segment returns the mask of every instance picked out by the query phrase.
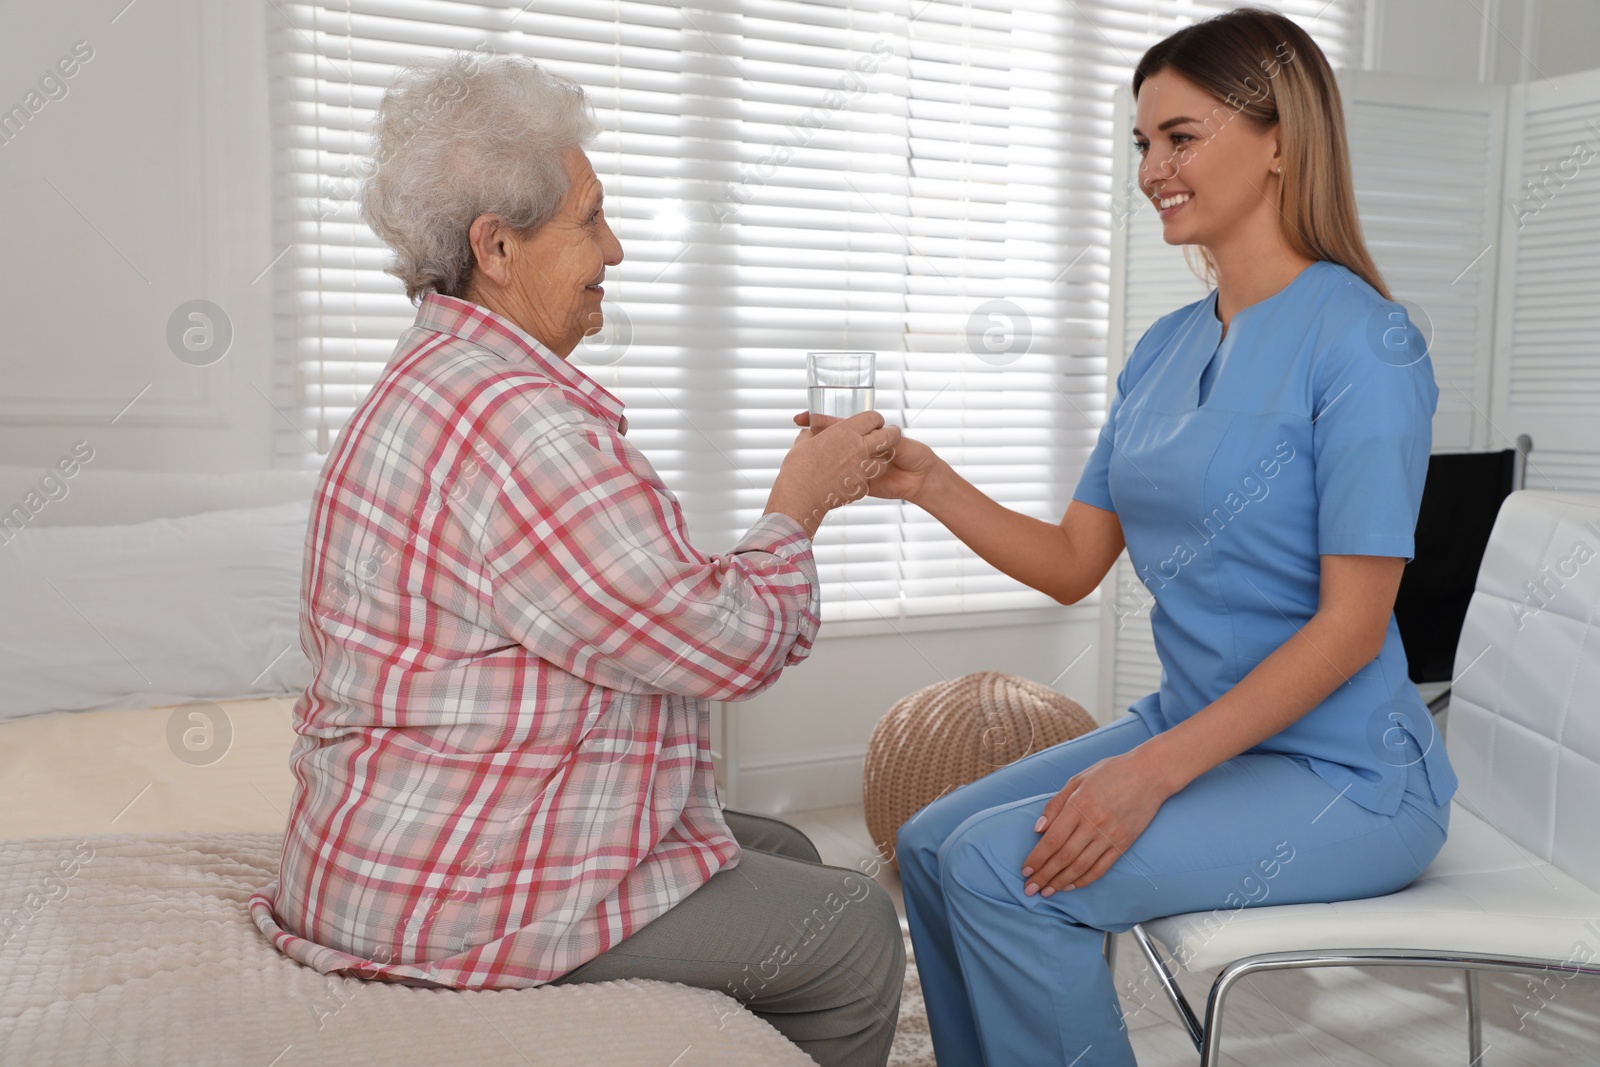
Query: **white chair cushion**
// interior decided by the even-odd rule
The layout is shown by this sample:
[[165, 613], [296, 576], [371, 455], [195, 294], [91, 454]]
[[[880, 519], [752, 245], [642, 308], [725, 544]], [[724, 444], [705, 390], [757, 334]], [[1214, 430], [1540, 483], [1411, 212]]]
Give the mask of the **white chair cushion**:
[[1452, 808], [1448, 839], [1433, 863], [1412, 885], [1395, 894], [1355, 900], [1189, 913], [1142, 924], [1189, 971], [1212, 971], [1247, 956], [1278, 951], [1376, 948], [1537, 956], [1561, 960], [1570, 958], [1576, 942], [1600, 943], [1600, 895], [1545, 861], [1536, 858], [1456, 802]]

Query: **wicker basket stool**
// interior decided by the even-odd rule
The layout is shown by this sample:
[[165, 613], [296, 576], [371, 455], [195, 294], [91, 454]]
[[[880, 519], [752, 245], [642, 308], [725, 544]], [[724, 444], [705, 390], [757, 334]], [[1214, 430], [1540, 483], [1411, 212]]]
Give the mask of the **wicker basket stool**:
[[865, 821], [879, 853], [893, 864], [897, 830], [920, 809], [940, 796], [1018, 759], [1094, 729], [1098, 725], [1080, 704], [1034, 681], [987, 670], [930, 685], [899, 700], [877, 724], [870, 738], [863, 778]]

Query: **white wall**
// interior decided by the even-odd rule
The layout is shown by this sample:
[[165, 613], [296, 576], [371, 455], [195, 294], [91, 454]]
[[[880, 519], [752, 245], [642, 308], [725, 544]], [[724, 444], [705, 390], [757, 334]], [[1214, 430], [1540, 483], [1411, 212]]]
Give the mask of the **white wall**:
[[1374, 5], [1369, 60], [1370, 69], [1432, 78], [1510, 83], [1600, 67], [1600, 4], [1593, 0], [1368, 0]]
[[[268, 467], [275, 411], [266, 398], [272, 335], [269, 265], [284, 247], [273, 244], [265, 32], [271, 6], [251, 0], [119, 0], [42, 4], [11, 0], [0, 7], [0, 109], [19, 103], [78, 41], [87, 42], [94, 56], [0, 148], [0, 225], [7, 262], [0, 357], [0, 464], [48, 465], [80, 439], [90, 439], [104, 468], [215, 471]], [[861, 759], [874, 722], [900, 696], [939, 678], [996, 668], [1048, 683], [1095, 708], [1098, 629], [1091, 609], [1079, 608], [1053, 621], [991, 627], [865, 635], [830, 626], [809, 661], [759, 698], [722, 709], [728, 728], [718, 744], [736, 775], [725, 799], [756, 810], [778, 811], [857, 800]], [[1600, 6], [1592, 0], [1374, 0], [1366, 53], [1378, 69], [1436, 77], [1508, 81], [1594, 66]], [[231, 350], [216, 364], [194, 367], [175, 356], [165, 337], [168, 318], [181, 303], [200, 297], [221, 306], [235, 331]]]
[[731, 743], [725, 747], [715, 732], [725, 804], [743, 809], [773, 813], [856, 802], [860, 799], [864, 757], [874, 724], [900, 698], [925, 686], [976, 671], [995, 670], [1030, 678], [1072, 697], [1093, 713], [1097, 683], [1098, 609], [1080, 606], [1053, 612], [1054, 621], [1037, 618], [1015, 625], [949, 630], [919, 630], [902, 625], [898, 632], [866, 635], [824, 631], [807, 661], [788, 671], [772, 689], [748, 701], [723, 705], [720, 727]]
[[[268, 467], [272, 408], [251, 386], [266, 392], [271, 345], [270, 274], [251, 284], [272, 260], [266, 77], [261, 3], [158, 0], [97, 0], [93, 3], [6, 3], [0, 14], [0, 109], [38, 107], [25, 122], [11, 118], [0, 144], [0, 225], [6, 262], [0, 366], [0, 463], [46, 466], [81, 438], [92, 442], [96, 463], [110, 469], [231, 470]], [[222, 306], [234, 329], [231, 350], [215, 365], [199, 367], [175, 357], [166, 340], [167, 319], [179, 305], [198, 298]], [[59, 85], [48, 78], [76, 46], [89, 59]]]

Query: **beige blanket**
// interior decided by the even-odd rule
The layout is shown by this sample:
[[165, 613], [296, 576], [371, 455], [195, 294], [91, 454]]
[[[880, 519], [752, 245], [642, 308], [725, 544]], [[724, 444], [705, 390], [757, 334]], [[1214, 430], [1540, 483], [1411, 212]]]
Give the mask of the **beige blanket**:
[[[0, 838], [95, 833], [151, 833], [169, 831], [283, 831], [293, 782], [288, 763], [293, 740], [291, 697], [233, 701], [190, 707], [50, 713], [0, 723]], [[179, 753], [185, 742], [212, 742], [210, 751]]]
[[637, 980], [518, 990], [458, 992], [323, 976], [278, 954], [248, 920], [247, 898], [274, 875], [280, 835], [268, 832], [85, 835], [0, 841], [0, 1063], [52, 1067], [206, 1064], [266, 1067], [336, 1063], [439, 1066], [469, 1063], [549, 1065], [809, 1065], [813, 1062], [769, 1025], [717, 992], [660, 982]]
[[[458, 992], [323, 976], [274, 951], [247, 916], [247, 898], [275, 876], [289, 792], [290, 699], [265, 699], [212, 706], [226, 718], [227, 749], [183, 759], [175, 751], [173, 709], [60, 713], [0, 723], [0, 1065], [131, 1067], [210, 1064], [267, 1067], [337, 1063], [452, 1067], [457, 1064], [686, 1066], [707, 1064], [805, 1066], [814, 1061], [736, 1001], [715, 991], [642, 980], [504, 991]], [[195, 725], [184, 711], [176, 727]]]

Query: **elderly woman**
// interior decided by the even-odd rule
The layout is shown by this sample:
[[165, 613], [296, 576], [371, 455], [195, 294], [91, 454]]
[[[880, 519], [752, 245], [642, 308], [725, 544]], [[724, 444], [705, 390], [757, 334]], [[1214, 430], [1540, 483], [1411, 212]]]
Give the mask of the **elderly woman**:
[[470, 990], [639, 977], [710, 987], [737, 997], [822, 1064], [884, 1064], [892, 1040], [906, 957], [888, 894], [861, 874], [821, 864], [809, 840], [786, 824], [720, 809], [710, 760], [708, 701], [748, 698], [807, 655], [817, 628], [817, 581], [810, 540], [828, 509], [861, 494], [898, 436], [873, 412], [798, 437], [780, 468], [764, 514], [727, 555], [705, 555], [691, 545], [678, 503], [626, 435], [622, 403], [565, 360], [584, 336], [601, 328], [602, 280], [623, 253], [602, 212], [602, 189], [582, 148], [597, 130], [582, 89], [524, 59], [496, 57], [467, 70], [444, 62], [404, 70], [382, 100], [374, 126], [375, 166], [364, 184], [362, 214], [396, 255], [390, 268], [419, 306], [415, 322], [328, 456], [313, 504], [305, 560], [300, 630], [314, 678], [294, 708], [293, 797], [278, 880], [251, 901], [254, 920], [285, 954], [322, 972]]

